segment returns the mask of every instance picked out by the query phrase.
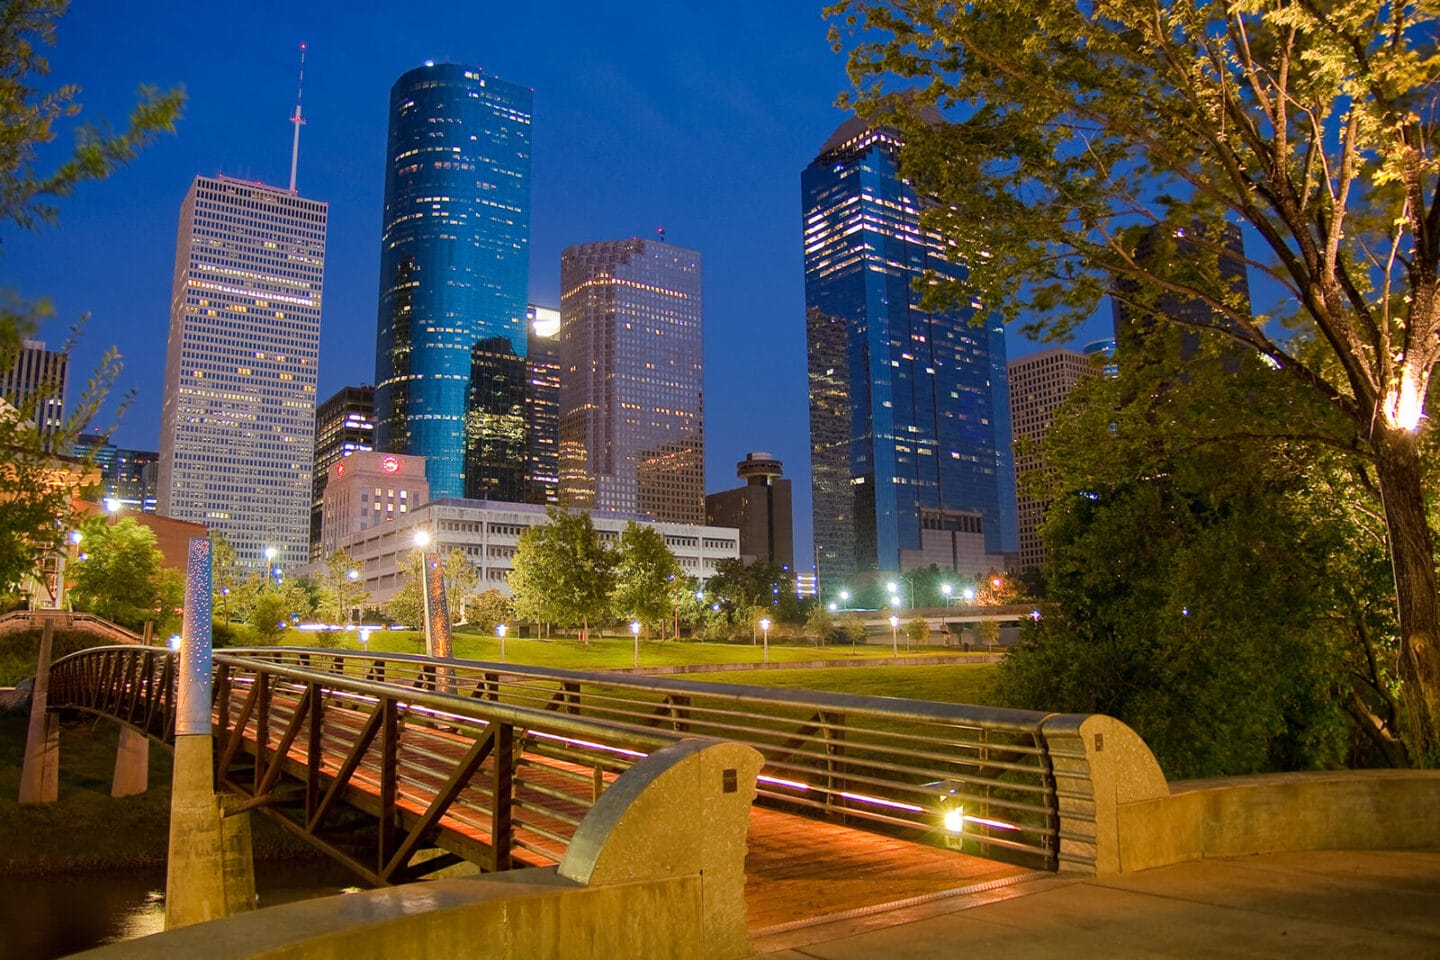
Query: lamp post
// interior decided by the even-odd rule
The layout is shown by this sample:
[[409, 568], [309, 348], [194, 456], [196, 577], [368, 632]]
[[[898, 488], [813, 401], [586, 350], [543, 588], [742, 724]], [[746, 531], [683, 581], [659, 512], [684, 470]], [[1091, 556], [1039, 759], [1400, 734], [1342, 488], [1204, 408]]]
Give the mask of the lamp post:
[[[346, 578], [350, 585], [354, 585], [358, 581], [359, 574], [358, 570], [352, 568], [346, 571]], [[347, 628], [353, 624], [353, 611], [349, 603], [345, 603], [345, 615]], [[342, 601], [345, 599], [346, 595], [342, 584]]]
[[892, 656], [898, 659], [898, 632], [899, 620], [898, 616], [892, 614], [889, 620], [892, 630]]
[[952, 585], [948, 583], [943, 583], [940, 588], [945, 600], [945, 605], [948, 609], [951, 603]]
[[496, 631], [500, 644], [500, 662], [505, 663], [505, 640], [507, 629], [507, 625], [502, 622], [496, 625]]
[[632, 634], [634, 651], [633, 658], [633, 666], [638, 668], [638, 640], [641, 624], [637, 621], [631, 621], [630, 626], [630, 630]]
[[267, 562], [267, 570], [266, 577], [267, 583], [273, 583], [275, 566], [274, 561], [277, 555], [277, 550], [272, 546], [267, 546], [264, 550], [264, 555]]
[[763, 658], [763, 662], [768, 663], [768, 631], [771, 625], [771, 620], [767, 617], [762, 617], [759, 623], [764, 637]]
[[839, 598], [842, 609], [848, 608], [848, 604], [851, 598], [851, 595], [848, 590], [841, 590], [839, 594]]

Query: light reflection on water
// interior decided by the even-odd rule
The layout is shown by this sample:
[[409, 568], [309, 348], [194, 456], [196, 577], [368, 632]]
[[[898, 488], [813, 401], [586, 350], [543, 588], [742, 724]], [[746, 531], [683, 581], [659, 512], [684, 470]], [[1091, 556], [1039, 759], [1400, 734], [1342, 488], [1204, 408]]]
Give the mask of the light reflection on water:
[[[0, 956], [7, 960], [51, 960], [100, 945], [137, 938], [164, 930], [164, 868], [148, 868], [140, 870], [47, 877], [0, 877]], [[256, 864], [260, 906], [271, 905], [356, 891], [354, 876], [329, 860]]]

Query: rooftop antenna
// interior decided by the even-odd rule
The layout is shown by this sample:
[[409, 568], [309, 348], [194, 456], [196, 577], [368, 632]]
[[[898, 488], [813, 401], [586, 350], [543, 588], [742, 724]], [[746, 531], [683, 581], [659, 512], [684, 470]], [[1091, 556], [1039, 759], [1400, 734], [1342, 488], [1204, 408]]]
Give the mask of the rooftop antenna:
[[657, 228], [658, 238], [659, 242], [664, 243], [665, 241], [665, 228], [661, 226]]
[[299, 80], [297, 86], [297, 103], [294, 115], [289, 121], [294, 124], [294, 136], [292, 150], [289, 190], [292, 194], [296, 192], [296, 177], [298, 161], [298, 151], [301, 127], [305, 122], [302, 116], [303, 74], [306, 43], [300, 43], [300, 57]]

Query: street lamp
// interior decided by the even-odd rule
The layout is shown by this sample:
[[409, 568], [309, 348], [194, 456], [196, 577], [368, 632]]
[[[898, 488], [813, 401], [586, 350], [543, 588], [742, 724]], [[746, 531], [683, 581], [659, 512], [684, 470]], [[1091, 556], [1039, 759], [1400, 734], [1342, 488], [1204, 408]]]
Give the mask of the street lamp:
[[840, 590], [839, 597], [842, 607], [848, 607], [851, 596], [848, 590]]
[[951, 601], [952, 585], [948, 583], [943, 583], [940, 588], [945, 600], [945, 606], [948, 607]]
[[975, 590], [972, 588], [966, 588], [963, 592], [963, 599], [968, 603], [974, 602], [975, 597]]
[[898, 616], [893, 615], [888, 619], [892, 628], [892, 656], [898, 658], [898, 632], [899, 620]]
[[[353, 568], [346, 571], [346, 577], [349, 583], [353, 585], [357, 582], [359, 575], [359, 571]], [[353, 624], [353, 610], [349, 604], [345, 602], [345, 615], [347, 628]], [[342, 584], [342, 603], [345, 598]]]
[[505, 662], [505, 638], [507, 630], [507, 625], [502, 622], [496, 625], [496, 631], [500, 644], [500, 662]]
[[634, 667], [638, 668], [638, 638], [641, 626], [640, 621], [631, 621], [630, 626], [630, 630], [632, 634], [634, 648], [633, 663]]
[[771, 625], [771, 620], [767, 617], [762, 617], [759, 622], [764, 638], [763, 661], [768, 663], [768, 631]]
[[277, 550], [272, 546], [267, 546], [264, 550], [264, 555], [267, 562], [267, 573], [266, 575], [267, 583], [273, 582], [275, 565], [274, 561], [277, 555]]

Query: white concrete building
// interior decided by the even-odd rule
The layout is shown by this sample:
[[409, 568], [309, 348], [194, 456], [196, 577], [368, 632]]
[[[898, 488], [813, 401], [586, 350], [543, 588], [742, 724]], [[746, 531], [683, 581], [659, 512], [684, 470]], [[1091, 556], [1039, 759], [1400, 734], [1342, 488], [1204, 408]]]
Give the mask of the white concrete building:
[[[525, 529], [546, 523], [545, 506], [460, 499], [440, 499], [401, 511], [387, 512], [387, 519], [362, 527], [354, 525], [349, 534], [335, 538], [333, 549], [345, 548], [353, 558], [372, 603], [383, 604], [399, 589], [404, 561], [415, 548], [415, 532], [422, 527], [432, 539], [432, 548], [445, 556], [458, 547], [478, 570], [480, 590], [494, 588], [509, 595], [508, 578], [519, 537]], [[631, 519], [659, 531], [686, 574], [704, 580], [714, 575], [718, 561], [739, 556], [739, 534], [737, 529], [662, 522], [619, 514], [594, 512], [591, 519], [602, 540], [615, 541]], [[331, 543], [328, 531], [332, 483], [326, 490], [326, 544]], [[351, 508], [366, 506], [352, 500]], [[374, 514], [373, 502], [367, 509]]]
[[266, 566], [265, 548], [274, 547], [278, 564], [288, 569], [307, 561], [313, 475], [315, 405], [328, 204], [301, 197], [289, 190], [231, 178], [197, 176], [180, 211], [165, 373], [157, 509], [164, 516], [201, 523], [226, 535], [242, 564], [258, 569]]

